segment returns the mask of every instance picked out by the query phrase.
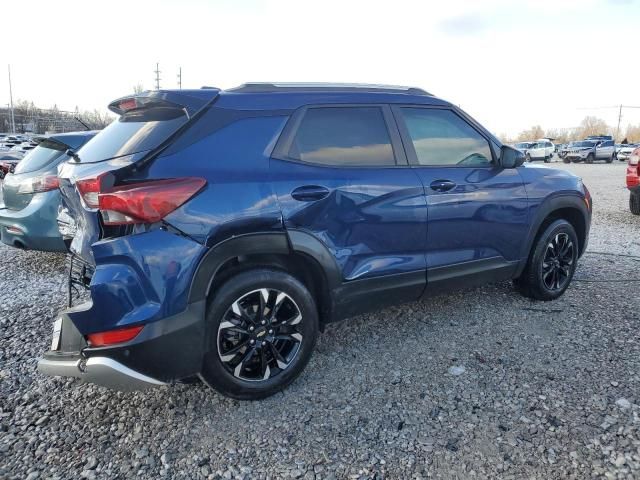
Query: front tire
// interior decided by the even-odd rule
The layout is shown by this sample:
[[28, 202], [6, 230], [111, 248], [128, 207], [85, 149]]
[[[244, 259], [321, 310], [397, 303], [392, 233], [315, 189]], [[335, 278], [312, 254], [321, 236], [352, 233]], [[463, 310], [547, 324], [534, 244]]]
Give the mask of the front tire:
[[629, 199], [629, 207], [632, 214], [636, 215], [640, 215], [640, 194], [637, 194], [631, 193]]
[[226, 396], [241, 400], [254, 400], [268, 397], [282, 390], [297, 378], [309, 361], [316, 342], [319, 323], [317, 308], [313, 298], [305, 286], [293, 276], [279, 270], [260, 268], [239, 273], [225, 282], [212, 299], [207, 310], [207, 348], [200, 376], [206, 384]]
[[513, 282], [522, 295], [533, 299], [545, 301], [554, 300], [560, 297], [568, 287], [573, 277], [577, 263], [579, 246], [577, 237], [573, 226], [565, 220], [561, 219], [554, 221], [546, 227], [542, 233], [537, 237], [526, 266], [521, 276]]
[[588, 164], [592, 164], [594, 161], [594, 155], [591, 153], [590, 152], [586, 158], [585, 162]]
[[528, 154], [526, 154], [525, 157], [525, 161], [528, 163], [530, 163], [532, 160], [530, 155]]

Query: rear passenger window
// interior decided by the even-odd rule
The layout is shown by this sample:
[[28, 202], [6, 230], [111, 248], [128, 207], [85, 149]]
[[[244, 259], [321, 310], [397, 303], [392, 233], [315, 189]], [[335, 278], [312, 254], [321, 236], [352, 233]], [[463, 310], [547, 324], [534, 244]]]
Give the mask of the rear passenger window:
[[381, 107], [318, 107], [307, 110], [295, 134], [288, 156], [293, 159], [316, 164], [346, 166], [367, 166], [396, 165], [389, 134]]
[[[448, 110], [405, 107], [401, 109], [402, 114], [415, 150], [418, 164], [430, 166], [488, 166], [492, 164], [492, 155], [488, 141], [483, 137], [470, 125], [456, 114]], [[538, 144], [536, 148], [542, 146]]]

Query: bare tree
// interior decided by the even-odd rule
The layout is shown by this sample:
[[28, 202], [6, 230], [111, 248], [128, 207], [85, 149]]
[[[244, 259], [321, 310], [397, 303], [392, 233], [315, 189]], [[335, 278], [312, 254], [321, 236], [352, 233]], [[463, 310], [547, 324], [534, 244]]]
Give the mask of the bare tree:
[[144, 90], [142, 83], [137, 83], [133, 88], [134, 94], [139, 94], [143, 92]]
[[591, 116], [586, 116], [582, 121], [580, 125], [577, 130], [578, 136], [580, 138], [585, 138], [592, 135], [598, 135], [611, 134], [612, 129], [604, 120], [597, 117]]
[[523, 131], [518, 134], [517, 139], [519, 141], [536, 140], [545, 136], [545, 132], [540, 125], [535, 125], [528, 129]]
[[639, 143], [640, 141], [640, 124], [638, 125], [629, 125], [626, 130], [626, 135], [625, 135], [629, 143]]

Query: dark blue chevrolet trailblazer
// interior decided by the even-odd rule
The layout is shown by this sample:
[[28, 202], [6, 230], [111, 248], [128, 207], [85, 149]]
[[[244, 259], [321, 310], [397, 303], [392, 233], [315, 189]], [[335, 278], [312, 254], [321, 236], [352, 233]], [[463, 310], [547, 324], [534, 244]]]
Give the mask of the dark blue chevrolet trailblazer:
[[90, 289], [87, 303], [76, 302], [56, 318], [51, 348], [38, 363], [41, 373], [78, 377], [97, 384], [126, 390], [150, 387], [197, 376], [224, 395], [240, 399], [260, 399], [283, 389], [301, 373], [312, 354], [318, 333], [329, 322], [393, 304], [418, 300], [441, 291], [512, 279], [516, 289], [532, 299], [554, 300], [566, 291], [588, 239], [592, 209], [590, 193], [578, 177], [563, 171], [523, 164], [523, 154], [505, 145], [460, 109], [420, 89], [371, 85], [249, 83], [229, 90], [212, 89], [146, 92], [114, 101], [109, 107], [119, 118], [80, 149], [58, 172], [62, 203], [58, 224], [72, 252], [70, 284]]

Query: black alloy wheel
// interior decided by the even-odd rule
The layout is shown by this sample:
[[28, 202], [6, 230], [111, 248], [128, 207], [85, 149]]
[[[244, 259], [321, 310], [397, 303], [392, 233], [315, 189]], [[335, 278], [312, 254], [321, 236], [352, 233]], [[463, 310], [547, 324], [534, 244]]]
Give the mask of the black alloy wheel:
[[564, 219], [557, 219], [543, 227], [537, 236], [524, 269], [520, 277], [514, 280], [514, 284], [521, 294], [532, 299], [547, 301], [556, 299], [564, 293], [570, 284], [576, 268], [579, 254], [579, 245], [576, 233], [572, 225]]
[[542, 261], [542, 280], [546, 288], [550, 291], [556, 291], [563, 290], [567, 285], [570, 280], [572, 271], [573, 264], [575, 260], [575, 245], [567, 233], [558, 233], [547, 245]]
[[288, 368], [298, 353], [303, 340], [303, 332], [297, 328], [302, 320], [302, 313], [293, 299], [284, 292], [274, 289], [263, 288], [248, 293], [234, 301], [219, 324], [217, 338], [218, 354], [226, 369], [238, 379], [250, 381], [262, 381], [278, 375]]
[[207, 327], [206, 340], [207, 347], [199, 376], [204, 383], [224, 395], [241, 400], [254, 400], [267, 397], [283, 389], [292, 382], [302, 373], [312, 354], [319, 329], [319, 316], [314, 297], [302, 282], [287, 272], [273, 268], [254, 267], [232, 275], [221, 281], [209, 299], [206, 320]]

